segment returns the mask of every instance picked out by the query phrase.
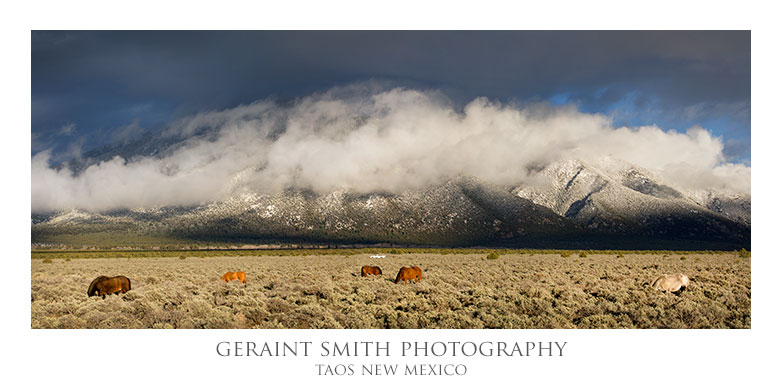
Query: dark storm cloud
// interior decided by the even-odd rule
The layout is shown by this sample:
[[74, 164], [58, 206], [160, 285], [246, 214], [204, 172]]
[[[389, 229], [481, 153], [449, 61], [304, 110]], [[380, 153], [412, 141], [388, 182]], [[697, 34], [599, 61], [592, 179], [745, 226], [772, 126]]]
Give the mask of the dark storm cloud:
[[[722, 117], [746, 133], [731, 136], [749, 139], [750, 73], [750, 32], [734, 31], [305, 31], [140, 31], [122, 32], [38, 31], [32, 33], [32, 124], [40, 144], [69, 142], [67, 137], [94, 132], [93, 143], [108, 142], [111, 137], [101, 140], [101, 133], [133, 124], [150, 129], [161, 127], [173, 119], [203, 110], [226, 108], [272, 96], [283, 100], [357, 81], [374, 79], [411, 87], [439, 89], [452, 98], [458, 107], [479, 96], [505, 100], [548, 99], [554, 95], [566, 93], [569, 100], [589, 112], [607, 112], [614, 104], [633, 112], [656, 112], [655, 122], [685, 127]], [[740, 117], [727, 117], [723, 108], [739, 106]], [[76, 134], [65, 135], [59, 131], [68, 124], [76, 124]]]
[[152, 95], [204, 102], [264, 97], [269, 94], [295, 95], [341, 82], [370, 77], [396, 78], [438, 85], [455, 86], [471, 96], [480, 95], [503, 97], [546, 95], [560, 89], [589, 90], [607, 86], [611, 89], [646, 89], [672, 103], [739, 100], [749, 98], [750, 49], [748, 32], [566, 32], [422, 32], [406, 31], [384, 32], [321, 31], [307, 32], [142, 32], [34, 32], [33, 37], [33, 93], [71, 92], [69, 85], [78, 84], [96, 94], [124, 93], [143, 97]]

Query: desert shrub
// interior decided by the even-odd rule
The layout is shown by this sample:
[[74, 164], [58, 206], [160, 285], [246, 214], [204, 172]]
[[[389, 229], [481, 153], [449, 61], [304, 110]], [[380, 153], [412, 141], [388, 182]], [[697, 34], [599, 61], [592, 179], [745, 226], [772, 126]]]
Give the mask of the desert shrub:
[[[42, 265], [43, 256], [31, 260], [31, 327], [36, 328], [453, 328], [750, 328], [750, 262], [741, 260], [736, 253], [698, 254], [700, 261], [693, 261], [696, 252], [677, 253], [691, 258], [676, 264], [662, 259], [663, 252], [634, 255], [629, 251], [595, 251], [589, 263], [573, 255], [570, 262], [556, 257], [580, 253], [568, 250], [490, 250], [499, 256], [491, 268], [479, 266], [487, 257], [486, 249], [455, 249], [453, 254], [441, 256], [416, 248], [403, 250], [403, 257], [386, 259], [383, 277], [358, 278], [357, 258], [344, 258], [348, 251], [334, 251], [330, 256], [313, 250], [312, 257], [270, 254], [240, 256], [208, 254], [208, 260], [190, 256], [187, 262], [178, 261], [178, 256], [139, 258], [94, 258], [78, 255], [79, 260], [62, 267]], [[131, 275], [135, 287], [128, 293], [103, 299], [86, 299], [86, 287], [95, 276], [109, 271]], [[680, 272], [699, 275], [692, 288], [677, 296], [656, 291], [642, 284], [662, 273]], [[399, 266], [419, 264], [425, 272], [422, 284], [396, 285], [391, 282]], [[256, 277], [245, 285], [221, 282], [218, 277], [228, 269], [240, 269]], [[622, 254], [626, 260], [610, 258]]]
[[561, 257], [566, 258], [570, 257], [571, 254], [568, 252], [563, 252], [559, 255], [561, 255]]
[[750, 258], [751, 256], [749, 251], [748, 251], [744, 248], [742, 248], [739, 252], [739, 257], [742, 258]]
[[587, 256], [588, 255], [584, 252], [580, 252], [578, 256], [581, 258], [586, 258]]
[[498, 259], [499, 257], [498, 253], [494, 252], [492, 252], [487, 255], [487, 259]]
[[53, 263], [52, 259], [50, 258], [46, 258], [41, 262], [45, 264], [49, 264]]
[[682, 256], [681, 255], [680, 260], [686, 260], [688, 259], [684, 256]]

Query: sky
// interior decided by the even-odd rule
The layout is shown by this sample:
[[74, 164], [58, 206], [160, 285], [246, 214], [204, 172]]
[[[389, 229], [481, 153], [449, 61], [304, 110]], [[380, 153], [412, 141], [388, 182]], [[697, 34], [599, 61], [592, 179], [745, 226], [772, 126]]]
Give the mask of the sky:
[[[207, 202], [236, 185], [220, 179], [192, 186], [196, 173], [236, 179], [238, 173], [252, 187], [283, 188], [294, 184], [325, 191], [344, 185], [369, 191], [422, 186], [452, 175], [468, 173], [499, 184], [523, 180], [530, 165], [569, 156], [615, 155], [687, 185], [731, 187], [749, 193], [750, 141], [750, 31], [33, 31], [31, 45], [33, 208], [54, 209], [95, 204], [98, 196], [118, 200], [102, 208]], [[57, 164], [78, 159], [97, 147], [120, 144], [157, 134], [175, 134], [190, 140], [172, 154], [152, 158], [98, 162], [76, 174]], [[503, 152], [488, 160], [486, 154], [451, 162], [455, 150], [468, 158], [477, 145]], [[139, 182], [154, 183], [160, 193], [142, 194], [134, 192]], [[357, 171], [354, 167], [372, 159], [380, 162], [371, 169]], [[194, 129], [212, 128], [213, 138], [198, 137]], [[45, 194], [53, 185], [63, 189], [55, 200]], [[356, 150], [373, 150], [385, 157], [379, 159]], [[729, 183], [739, 169], [742, 185]], [[111, 181], [116, 192], [101, 192]], [[444, 139], [451, 149], [438, 150]]]

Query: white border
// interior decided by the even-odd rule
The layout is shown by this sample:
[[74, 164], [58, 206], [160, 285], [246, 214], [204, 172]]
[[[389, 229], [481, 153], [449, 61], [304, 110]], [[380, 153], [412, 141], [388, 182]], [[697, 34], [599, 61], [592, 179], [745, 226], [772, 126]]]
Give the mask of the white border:
[[[781, 262], [772, 237], [781, 221], [779, 210], [779, 131], [775, 116], [780, 86], [779, 13], [746, 2], [662, 1], [643, 3], [629, 1], [524, 3], [511, 6], [499, 1], [465, 2], [393, 1], [369, 6], [367, 1], [261, 3], [257, 2], [163, 2], [146, 0], [112, 5], [103, 1], [48, 1], [4, 6], [2, 44], [3, 51], [2, 94], [5, 142], [1, 142], [5, 188], [2, 236], [11, 249], [4, 258], [7, 267], [0, 284], [5, 304], [2, 331], [6, 378], [24, 378], [22, 383], [36, 387], [76, 387], [109, 380], [124, 388], [247, 386], [262, 388], [280, 384], [337, 387], [368, 385], [383, 388], [432, 385], [465, 388], [504, 386], [643, 388], [657, 386], [660, 380], [676, 387], [759, 387], [767, 383], [776, 383], [777, 353], [780, 349], [778, 276]], [[751, 330], [597, 330], [589, 331], [537, 330], [412, 330], [398, 331], [376, 330], [350, 331], [331, 330], [231, 331], [88, 331], [30, 330], [29, 280], [30, 138], [30, 29], [403, 29], [752, 29], [753, 193], [755, 213], [753, 231], [753, 305]], [[374, 378], [370, 377], [328, 378], [313, 375], [315, 359], [220, 358], [214, 351], [217, 341], [376, 340], [469, 340], [505, 338], [536, 341], [560, 340], [569, 342], [564, 359], [459, 359], [470, 366], [470, 375], [458, 378]], [[120, 347], [116, 359], [105, 363], [95, 362], [94, 351], [107, 344]]]

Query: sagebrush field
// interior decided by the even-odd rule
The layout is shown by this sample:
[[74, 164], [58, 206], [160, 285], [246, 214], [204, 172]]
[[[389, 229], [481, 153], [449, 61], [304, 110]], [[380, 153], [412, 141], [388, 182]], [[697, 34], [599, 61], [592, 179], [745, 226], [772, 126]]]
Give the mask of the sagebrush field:
[[[286, 256], [114, 258], [31, 259], [31, 328], [751, 328], [751, 259], [739, 257], [737, 253], [637, 254], [502, 254], [496, 259], [488, 259], [486, 254], [440, 254], [434, 253], [392, 254], [383, 259], [370, 259], [367, 254]], [[87, 286], [98, 275], [126, 275], [132, 282], [132, 289], [124, 295], [87, 298]], [[692, 280], [689, 289], [678, 295], [656, 291], [646, 284], [663, 273], [686, 273]], [[401, 266], [417, 265], [423, 269], [423, 280], [417, 284], [393, 284], [394, 277]], [[247, 284], [222, 282], [224, 272], [240, 270], [247, 273]], [[362, 265], [379, 265], [383, 270], [382, 276], [360, 277]]]

